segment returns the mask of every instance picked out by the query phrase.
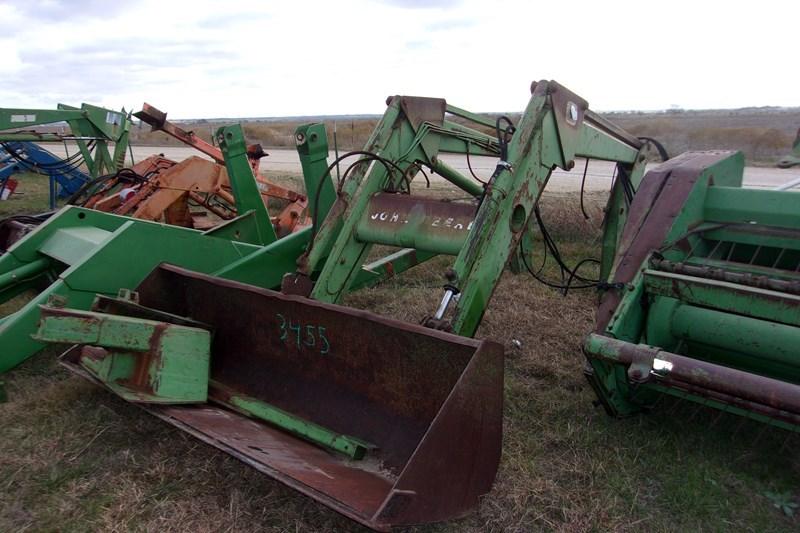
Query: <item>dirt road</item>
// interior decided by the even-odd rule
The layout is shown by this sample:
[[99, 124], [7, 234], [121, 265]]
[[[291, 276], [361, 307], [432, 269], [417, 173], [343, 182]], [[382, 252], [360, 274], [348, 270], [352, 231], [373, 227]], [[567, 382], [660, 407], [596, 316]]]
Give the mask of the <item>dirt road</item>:
[[[745, 187], [762, 188], [773, 188], [800, 176], [800, 169], [781, 169], [765, 167], [745, 167], [744, 183]], [[262, 159], [261, 166], [262, 171], [270, 171], [279, 173], [298, 174], [302, 171], [296, 151], [287, 149], [268, 149], [269, 156]], [[588, 168], [586, 182], [586, 190], [591, 191], [608, 190], [615, 165], [602, 161], [591, 161]], [[583, 162], [579, 161], [572, 172], [555, 171], [548, 185], [549, 190], [566, 191], [579, 190], [584, 168]], [[137, 146], [133, 148], [134, 157], [137, 161], [152, 154], [162, 153], [167, 157], [179, 161], [194, 155], [203, 155], [193, 149], [186, 147], [168, 147]], [[487, 179], [494, 169], [496, 160], [488, 157], [472, 157], [470, 161], [473, 171], [482, 179]], [[465, 156], [446, 154], [441, 157], [445, 162], [466, 175], [470, 175]], [[63, 147], [54, 144], [49, 149], [58, 155], [64, 156]], [[332, 151], [329, 156], [329, 162], [335, 158]], [[431, 176], [435, 180], [442, 180], [437, 176]]]

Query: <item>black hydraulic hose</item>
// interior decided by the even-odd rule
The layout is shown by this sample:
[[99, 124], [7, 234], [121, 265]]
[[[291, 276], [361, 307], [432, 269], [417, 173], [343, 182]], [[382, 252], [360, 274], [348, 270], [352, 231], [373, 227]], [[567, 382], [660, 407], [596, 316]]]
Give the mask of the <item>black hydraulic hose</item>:
[[581, 211], [584, 217], [587, 221], [590, 218], [585, 209], [584, 202], [584, 197], [585, 183], [587, 175], [588, 168], [589, 162], [588, 156], [585, 160], [585, 165], [581, 182], [580, 195], [580, 205]]
[[326, 169], [323, 173], [320, 179], [315, 192], [313, 204], [314, 208], [313, 212], [312, 229], [311, 236], [307, 250], [311, 250], [321, 223], [318, 216], [319, 200], [321, 190], [326, 179], [330, 178], [331, 171], [338, 166], [341, 161], [349, 157], [357, 155], [366, 156], [354, 163], [348, 168], [338, 181], [337, 186], [337, 193], [341, 192], [341, 188], [349, 171], [356, 165], [370, 161], [379, 161], [385, 168], [392, 184], [394, 181], [392, 174], [392, 167], [399, 169], [397, 165], [372, 152], [361, 150], [354, 150], [346, 153], [336, 158]]
[[638, 139], [654, 147], [658, 153], [663, 163], [669, 159], [669, 155], [665, 147], [657, 140], [651, 137], [644, 136], [640, 136]]

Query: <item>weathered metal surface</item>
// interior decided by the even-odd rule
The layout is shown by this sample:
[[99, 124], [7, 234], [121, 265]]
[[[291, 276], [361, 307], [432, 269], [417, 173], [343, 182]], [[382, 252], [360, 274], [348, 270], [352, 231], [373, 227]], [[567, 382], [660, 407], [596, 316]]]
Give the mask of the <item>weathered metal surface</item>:
[[[276, 232], [282, 237], [295, 230], [303, 220], [303, 216], [307, 206], [307, 200], [306, 196], [269, 181], [259, 174], [260, 159], [268, 155], [259, 144], [245, 146], [244, 151], [253, 174], [260, 194], [266, 197], [278, 198], [290, 202], [279, 214], [276, 220]], [[185, 130], [166, 120], [167, 114], [146, 103], [141, 110], [133, 115], [152, 126], [154, 131], [162, 131], [209, 156], [219, 165], [226, 165], [226, 159], [223, 150], [201, 139], [193, 132]], [[202, 188], [192, 190], [195, 195], [198, 191], [215, 193]], [[221, 214], [213, 206], [207, 205], [216, 214]], [[167, 189], [180, 189], [181, 185], [175, 185]], [[244, 172], [240, 168], [239, 173]]]
[[[800, 329], [796, 326], [744, 316], [739, 314], [704, 308], [680, 302], [674, 307], [668, 324], [653, 324], [653, 328], [666, 329], [676, 339], [684, 340], [683, 353], [698, 358], [722, 363], [739, 369], [777, 378], [790, 382], [800, 383]], [[726, 359], [715, 355], [720, 352], [731, 354]], [[734, 354], [745, 354], [735, 358]], [[654, 318], [662, 316], [654, 314]]]
[[[19, 291], [37, 284], [47, 287], [20, 310], [5, 318], [0, 324], [0, 371], [6, 371], [41, 349], [45, 345], [30, 338], [39, 320], [39, 305], [44, 304], [52, 294], [64, 297], [72, 308], [89, 310], [97, 294], [116, 294], [120, 288], [133, 288], [160, 262], [167, 261], [205, 272], [214, 272], [257, 251], [259, 247], [189, 229], [148, 222], [70, 206], [65, 208], [16, 244], [9, 252], [0, 256], [0, 301], [5, 301]], [[274, 260], [262, 266], [261, 277], [279, 277], [288, 269], [287, 264]], [[246, 218], [237, 222], [243, 234], [248, 228]], [[298, 252], [290, 249], [286, 260], [290, 265]], [[18, 276], [19, 269], [34, 269], [24, 277]]]
[[[132, 115], [151, 126], [153, 131], [162, 131], [167, 134], [209, 156], [218, 164], [225, 165], [225, 159], [221, 149], [198, 137], [194, 132], [185, 130], [166, 120], [167, 114], [144, 102], [142, 109]], [[284, 199], [292, 202], [305, 197], [293, 191], [264, 179], [258, 172], [261, 158], [267, 156], [260, 144], [246, 146], [246, 154], [262, 194], [272, 197]]]
[[0, 221], [0, 254], [6, 252], [11, 246], [25, 235], [34, 229], [38, 224], [27, 223], [12, 218]]
[[213, 332], [213, 326], [188, 318], [168, 313], [155, 309], [143, 306], [139, 302], [137, 293], [122, 289], [117, 297], [110, 297], [102, 295], [97, 295], [92, 305], [92, 311], [111, 315], [115, 315], [146, 319], [146, 320], [166, 322], [171, 324], [206, 329]]
[[[496, 343], [475, 341], [380, 317], [370, 313], [290, 296], [162, 265], [137, 288], [141, 304], [215, 325], [211, 379], [230, 390], [258, 400], [341, 434], [352, 436], [377, 446], [364, 461], [348, 462], [334, 455], [324, 454], [296, 437], [264, 437], [266, 444], [238, 450], [237, 455], [258, 464], [276, 478], [355, 519], [376, 528], [449, 519], [464, 514], [490, 489], [499, 460], [502, 429], [502, 347]], [[197, 420], [181, 420], [201, 433], [215, 432], [208, 440], [221, 447], [231, 447], [226, 431]], [[213, 402], [218, 394], [213, 388], [209, 395]]]
[[35, 336], [37, 340], [56, 343], [76, 343], [84, 345], [79, 362], [92, 374], [124, 399], [135, 402], [180, 404], [185, 403], [203, 403], [207, 400], [210, 348], [210, 332], [202, 329], [131, 317], [42, 306], [39, 328]]
[[[654, 390], [753, 418], [791, 431], [800, 431], [800, 307], [797, 266], [800, 223], [796, 215], [796, 200], [790, 192], [752, 191], [740, 188], [744, 162], [740, 153], [722, 152], [686, 153], [648, 173], [634, 198], [616, 258], [613, 288], [603, 295], [598, 311], [595, 333], [588, 338], [584, 351], [589, 360], [587, 376], [606, 409], [612, 414], [627, 415], [651, 404]], [[651, 391], [639, 395], [640, 385]]]
[[[549, 87], [550, 98], [553, 108], [552, 112], [556, 123], [562, 151], [562, 158], [559, 162], [559, 166], [568, 170], [574, 167], [575, 154], [579, 144], [578, 142], [581, 132], [585, 114], [588, 110], [588, 102], [565, 87], [555, 82], [550, 82]], [[631, 145], [638, 148], [639, 143]]]
[[[401, 109], [405, 115], [413, 129], [418, 133], [425, 123], [442, 126], [444, 121], [446, 106], [446, 100], [439, 98], [418, 97], [412, 96], [399, 96], [399, 104]], [[429, 159], [434, 157], [438, 151], [441, 137], [437, 135], [425, 135], [421, 141], [421, 145]]]
[[[55, 110], [39, 109], [20, 109], [0, 108], [0, 130], [16, 130], [46, 124], [66, 122], [71, 130], [71, 135], [49, 134], [22, 132], [0, 132], [0, 141], [22, 141], [26, 139], [41, 142], [63, 142], [67, 139], [75, 141], [81, 154], [77, 162], [83, 161], [91, 178], [115, 172], [123, 167], [128, 145], [129, 131], [131, 123], [125, 111], [115, 111], [83, 103], [80, 108], [59, 104]], [[76, 159], [71, 159], [56, 165], [60, 171], [48, 172], [53, 177], [59, 175], [63, 178], [77, 170]], [[55, 209], [55, 196], [51, 181], [51, 209]], [[63, 188], [70, 189], [68, 182], [59, 180]], [[71, 190], [69, 194], [75, 191], [80, 183], [75, 183], [76, 189]], [[113, 143], [113, 152], [109, 147]], [[52, 153], [47, 159], [53, 158]], [[35, 150], [35, 144], [30, 147]]]
[[[267, 287], [279, 287], [282, 275], [296, 268], [296, 260], [308, 243], [311, 230], [305, 229], [287, 236], [269, 246], [256, 246], [248, 243], [260, 242], [254, 213], [244, 214], [204, 232], [108, 214], [99, 211], [68, 206], [21, 240], [7, 253], [0, 256], [0, 304], [28, 289], [45, 289], [21, 310], [0, 320], [0, 371], [5, 371], [34, 354], [45, 345], [30, 338], [39, 320], [39, 305], [45, 303], [52, 294], [66, 298], [72, 308], [88, 310], [97, 294], [115, 295], [122, 288], [133, 288], [161, 261]], [[307, 190], [321, 189], [325, 198], [332, 189], [330, 176], [323, 176], [328, 154], [323, 125], [319, 124], [313, 127], [317, 140], [301, 157]], [[328, 204], [319, 203], [319, 216], [324, 218]], [[245, 178], [253, 179], [248, 167]], [[157, 168], [169, 168], [161, 165], [155, 161]]]
[[[704, 169], [730, 156], [732, 152], [690, 152], [676, 157], [647, 173], [635, 195], [619, 245], [615, 268], [611, 282], [615, 284], [626, 284], [631, 282], [638, 273], [641, 266], [650, 254], [663, 244], [676, 216], [678, 215]], [[601, 332], [605, 330], [621, 300], [620, 291], [612, 290], [603, 293], [596, 315], [595, 332]]]
[[747, 284], [740, 284], [717, 280], [709, 277], [697, 277], [663, 271], [645, 270], [643, 274], [645, 291], [649, 294], [670, 297], [685, 303], [768, 320], [800, 327], [800, 297], [792, 294], [773, 290], [757, 288]]
[[[161, 131], [169, 135], [183, 143], [194, 148], [212, 158], [216, 163], [224, 165], [224, 157], [220, 149], [198, 137], [194, 132], [185, 130], [171, 122], [167, 121], [167, 113], [162, 111], [147, 103], [143, 103], [142, 110], [132, 114], [143, 122], [151, 126], [152, 131]], [[250, 159], [255, 161], [254, 171], [258, 169], [258, 160], [266, 154], [254, 147], [248, 154]]]
[[[683, 383], [690, 385], [701, 391], [706, 389], [731, 397], [763, 405], [781, 411], [785, 411], [796, 417], [800, 417], [800, 386], [782, 381], [680, 355], [649, 346], [630, 343], [593, 334], [588, 337], [584, 346], [585, 350], [594, 356], [611, 362], [632, 365], [629, 373], [630, 379], [643, 383], [652, 380], [669, 385]], [[660, 372], [653, 369], [654, 360], [667, 361], [673, 366], [667, 371]], [[652, 370], [647, 374], [643, 374], [638, 368], [648, 368]]]
[[[157, 406], [137, 404], [152, 414], [233, 456], [262, 472], [316, 499], [353, 519], [363, 521], [363, 517], [374, 515], [393, 488], [394, 477], [380, 470], [376, 464], [359, 470], [350, 468], [348, 462], [324, 449], [294, 437], [280, 430], [224, 408], [211, 405], [193, 406]], [[101, 386], [105, 386], [79, 364], [80, 348], [75, 346], [61, 356], [61, 363], [73, 372]], [[388, 524], [369, 523], [372, 527], [388, 530]]]
[[234, 410], [259, 419], [310, 442], [328, 448], [333, 451], [341, 453], [354, 460], [363, 460], [368, 450], [374, 450], [375, 446], [359, 438], [333, 431], [320, 425], [302, 418], [262, 401], [238, 394], [214, 382], [211, 386], [215, 388], [214, 401]]
[[356, 237], [365, 242], [417, 249], [423, 251], [454, 255], [458, 254], [471, 228], [477, 208], [474, 204], [459, 203], [403, 194], [379, 193], [373, 196], [356, 230]]
[[218, 129], [215, 134], [216, 139], [225, 157], [225, 163], [237, 211], [242, 214], [253, 210], [256, 214], [256, 225], [258, 232], [258, 239], [261, 244], [268, 244], [274, 242], [278, 238], [270, 219], [267, 207], [260, 195], [258, 187], [254, 178], [256, 174], [249, 165], [246, 158], [247, 152], [242, 126], [238, 125], [224, 126]]
[[800, 280], [783, 280], [765, 275], [761, 275], [745, 272], [737, 272], [711, 266], [700, 266], [660, 259], [653, 259], [650, 264], [657, 270], [704, 279], [728, 282], [734, 284], [795, 295], [800, 295]]

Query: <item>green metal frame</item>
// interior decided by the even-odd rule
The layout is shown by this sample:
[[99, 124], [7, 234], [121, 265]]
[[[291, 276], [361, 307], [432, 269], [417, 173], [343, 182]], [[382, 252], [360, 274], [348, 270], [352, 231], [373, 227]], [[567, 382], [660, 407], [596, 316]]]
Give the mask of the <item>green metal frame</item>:
[[[797, 194], [786, 191], [745, 189], [741, 187], [744, 165], [742, 153], [732, 153], [701, 169], [683, 203], [673, 208], [676, 213], [659, 247], [652, 250], [624, 291], [606, 327], [588, 338], [583, 348], [589, 360], [589, 381], [610, 413], [622, 417], [650, 407], [664, 393], [798, 432], [800, 427], [784, 418], [766, 414], [770, 409], [748, 409], [743, 401], [725, 400], [688, 387], [675, 387], [660, 381], [656, 372], [652, 379], [633, 382], [628, 364], [614, 361], [622, 351], [604, 338], [622, 342], [627, 352], [656, 353], [662, 350], [757, 376], [800, 385], [800, 297], [788, 289], [800, 282], [795, 263], [800, 265], [800, 219], [797, 214]], [[605, 267], [612, 275], [626, 251], [620, 248]]]
[[[72, 139], [77, 145], [92, 178], [115, 172], [123, 167], [129, 143], [130, 117], [124, 108], [120, 111], [114, 111], [84, 103], [78, 108], [59, 103], [56, 110], [8, 108], [0, 108], [0, 141], [64, 142]], [[18, 129], [60, 122], [66, 122], [70, 127], [71, 135], [19, 131], [11, 132], [7, 130]], [[94, 141], [94, 148], [90, 150], [89, 141]], [[109, 148], [113, 143], [113, 150]]]
[[[504, 268], [514, 254], [529, 222], [534, 207], [554, 168], [572, 169], [576, 156], [618, 161], [636, 184], [643, 173], [645, 161], [639, 141], [622, 132], [590, 111], [586, 102], [555, 82], [541, 81], [533, 87], [531, 99], [508, 146], [508, 160], [501, 162], [486, 188], [445, 165], [437, 155], [449, 152], [498, 156], [500, 149], [498, 139], [447, 119], [445, 113], [469, 119], [474, 127], [495, 125], [490, 121], [438, 100], [398, 97], [392, 98], [386, 113], [369, 140], [366, 150], [378, 154], [400, 168], [410, 180], [423, 162], [456, 186], [481, 200], [469, 230], [458, 236], [423, 231], [423, 219], [408, 219], [419, 232], [395, 231], [395, 245], [405, 246], [410, 236], [417, 242], [415, 253], [456, 255], [453, 272], [449, 273], [447, 292], [460, 294], [449, 323], [453, 331], [464, 336], [473, 336]], [[378, 195], [391, 185], [385, 166], [375, 163], [367, 170], [366, 166], [351, 173], [341, 186], [338, 200], [322, 226], [306, 258], [302, 259], [300, 272], [308, 276], [320, 270], [310, 297], [335, 304], [354, 285], [373, 243], [364, 237], [377, 235], [366, 214]], [[625, 213], [615, 208], [612, 240], [616, 239]], [[380, 231], [383, 243], [391, 237], [391, 231]], [[442, 303], [445, 308], [450, 300], [446, 293]], [[411, 146], [403, 139], [413, 139]]]
[[[308, 239], [308, 232], [299, 232], [277, 242], [244, 151], [237, 149], [245, 143], [239, 127], [220, 128], [218, 135], [224, 140], [221, 144], [240, 215], [234, 219], [205, 232], [68, 206], [37, 228], [0, 257], [0, 303], [46, 283], [50, 284], [17, 312], [0, 319], [0, 344], [5, 348], [0, 356], [0, 373], [11, 369], [43, 348], [45, 344], [31, 337], [40, 318], [39, 307], [56, 295], [72, 309], [89, 310], [96, 294], [115, 295], [120, 289], [135, 287], [160, 263], [167, 262], [207, 273], [219, 273], [259, 252], [268, 261], [256, 262], [261, 274], [253, 281], [264, 287], [277, 287], [284, 273], [292, 270]], [[307, 186], [314, 186], [325, 168], [324, 159], [306, 163], [310, 170], [318, 170], [307, 178]], [[316, 149], [327, 154], [327, 143], [321, 143]], [[317, 151], [312, 154], [300, 158], [317, 157]]]
[[206, 401], [209, 379], [211, 333], [205, 329], [124, 316], [77, 310], [67, 311], [46, 306], [43, 310], [35, 340], [40, 342], [82, 344], [102, 346], [103, 350], [85, 349], [80, 359], [83, 367], [122, 398], [131, 401], [151, 403], [202, 403]]
[[[158, 264], [165, 262], [201, 272], [266, 288], [279, 288], [284, 274], [295, 271], [297, 259], [306, 251], [312, 232], [311, 228], [306, 228], [280, 239], [276, 237], [247, 159], [243, 132], [240, 126], [221, 127], [216, 134], [223, 153], [240, 216], [205, 232], [68, 206], [17, 243], [0, 258], [0, 304], [44, 284], [48, 286], [18, 311], [0, 319], [0, 373], [10, 370], [42, 349], [45, 343], [31, 337], [40, 319], [40, 307], [56, 296], [70, 309], [89, 311], [96, 295], [116, 295], [120, 289], [136, 287]], [[336, 194], [330, 176], [326, 174], [328, 149], [324, 124], [308, 124], [298, 128], [295, 135], [307, 190], [320, 197], [312, 207], [317, 218], [324, 218], [334, 201]], [[390, 257], [370, 265], [362, 271], [357, 286], [368, 286], [414, 265], [430, 256], [421, 256], [416, 260], [409, 256]]]

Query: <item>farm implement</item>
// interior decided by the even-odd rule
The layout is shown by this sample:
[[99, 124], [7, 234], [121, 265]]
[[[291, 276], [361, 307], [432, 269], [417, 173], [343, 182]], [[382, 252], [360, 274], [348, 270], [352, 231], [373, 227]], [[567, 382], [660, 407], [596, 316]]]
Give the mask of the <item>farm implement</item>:
[[[63, 190], [68, 192], [68, 204], [100, 211], [202, 230], [208, 230], [237, 216], [237, 207], [222, 151], [187, 131], [166, 120], [166, 114], [145, 103], [143, 109], [133, 115], [157, 130], [165, 132], [208, 156], [211, 160], [193, 156], [179, 163], [158, 155], [153, 155], [131, 166], [91, 179], [85, 178], [77, 185]], [[281, 237], [309, 224], [306, 196], [266, 180], [258, 171], [261, 158], [267, 155], [259, 144], [246, 146], [246, 158], [256, 179], [257, 187], [266, 206], [272, 200], [281, 205], [280, 210], [271, 219], [277, 235]], [[35, 216], [14, 216], [0, 222], [0, 252], [6, 251], [15, 241], [48, 218], [48, 213]], [[242, 166], [238, 171], [248, 175], [246, 168]]]
[[744, 164], [741, 152], [688, 152], [647, 173], [636, 193], [609, 276], [610, 290], [601, 297], [595, 331], [585, 340], [584, 351], [588, 359], [587, 376], [606, 410], [613, 415], [625, 415], [653, 407], [663, 395], [675, 396], [794, 431], [800, 431], [800, 215], [797, 192], [747, 189], [741, 187]]
[[[311, 231], [300, 231], [279, 240], [254, 178], [241, 128], [233, 126], [221, 129], [219, 133], [238, 216], [207, 231], [203, 231], [110, 214], [90, 209], [67, 206], [15, 243], [0, 259], [0, 303], [26, 291], [45, 288], [22, 309], [0, 320], [0, 371], [6, 371], [37, 352], [44, 345], [29, 336], [35, 331], [39, 315], [39, 305], [53, 298], [66, 300], [73, 308], [89, 309], [96, 294], [116, 295], [121, 288], [137, 286], [155, 266], [163, 261], [208, 273], [237, 266], [248, 272], [246, 258], [259, 252], [259, 280], [267, 286], [279, 286], [282, 274], [294, 268], [294, 260], [302, 253]], [[304, 126], [297, 134], [303, 136], [301, 159], [309, 177], [306, 185], [309, 191], [319, 191], [316, 211], [325, 213], [333, 199], [332, 184], [321, 180], [326, 165], [327, 143], [323, 125]]]
[[[189, 201], [205, 208], [221, 220], [229, 220], [236, 215], [235, 203], [228, 178], [224, 154], [219, 148], [202, 140], [192, 132], [183, 129], [166, 119], [167, 114], [146, 103], [142, 109], [132, 115], [152, 127], [152, 131], [161, 131], [196, 149], [211, 158], [213, 162], [194, 157], [177, 164], [175, 168], [166, 170], [155, 179], [150, 180], [139, 189], [131, 199], [118, 205], [112, 196], [110, 203], [97, 205], [98, 209], [107, 210], [109, 206], [114, 213], [155, 220], [164, 217], [168, 223], [201, 228], [210, 223], [193, 219], [188, 213]], [[283, 236], [307, 224], [307, 200], [306, 196], [269, 181], [259, 174], [260, 160], [267, 155], [259, 144], [246, 146], [246, 156], [265, 204], [271, 199], [278, 199], [286, 204], [272, 221], [278, 236]]]
[[[115, 172], [123, 167], [128, 145], [130, 118], [124, 110], [118, 112], [83, 103], [80, 108], [59, 104], [56, 110], [0, 108], [0, 162], [0, 182], [6, 174], [24, 170], [47, 174], [50, 178], [50, 208], [55, 209], [57, 197], [65, 198], [73, 194], [86, 182], [104, 174]], [[38, 145], [42, 143], [75, 143], [77, 151], [65, 159], [59, 158]], [[69, 126], [70, 133], [44, 132], [23, 129], [43, 125], [65, 123]], [[86, 166], [86, 173], [81, 169]]]
[[[613, 161], [619, 164], [607, 224], [606, 254], [612, 255], [627, 214], [628, 193], [638, 186], [646, 166], [643, 143], [591, 112], [583, 99], [553, 81], [533, 84], [532, 97], [516, 126], [506, 117], [489, 119], [447, 104], [443, 99], [397, 96], [390, 98], [386, 112], [363, 149], [343, 155], [326, 168], [327, 149], [310, 158], [307, 130], [296, 136], [306, 176], [324, 180], [307, 189], [314, 225], [267, 245], [223, 242], [219, 250], [235, 250], [241, 257], [204, 252], [202, 267], [160, 250], [114, 283], [93, 300], [90, 289], [62, 298], [37, 299], [36, 317], [41, 319], [34, 341], [76, 344], [61, 359], [68, 368], [346, 516], [375, 529], [445, 520], [464, 515], [490, 490], [499, 463], [502, 437], [504, 349], [495, 342], [473, 338], [505, 266], [518, 255], [541, 193], [554, 169], [572, 169], [578, 156]], [[443, 288], [420, 325], [406, 323], [340, 305], [344, 294], [406, 270], [437, 255], [455, 256], [453, 265], [442, 272]], [[485, 184], [457, 172], [440, 157], [447, 153], [498, 158], [496, 169]], [[418, 184], [426, 169], [452, 183], [467, 200], [434, 197]], [[329, 178], [332, 168], [348, 157], [356, 158], [333, 187]], [[375, 260], [375, 244], [395, 250]], [[149, 227], [148, 223], [121, 219], [133, 227]], [[6, 369], [20, 361], [3, 355]], [[214, 235], [192, 237], [199, 246]]]
[[47, 174], [49, 178], [50, 194], [50, 203], [51, 207], [55, 205], [55, 198], [59, 197], [64, 198], [76, 192], [81, 185], [89, 181], [89, 176], [76, 165], [72, 165], [40, 146], [32, 142], [15, 142], [0, 142], [0, 190], [4, 189], [11, 183], [14, 175], [21, 172], [30, 171]]

